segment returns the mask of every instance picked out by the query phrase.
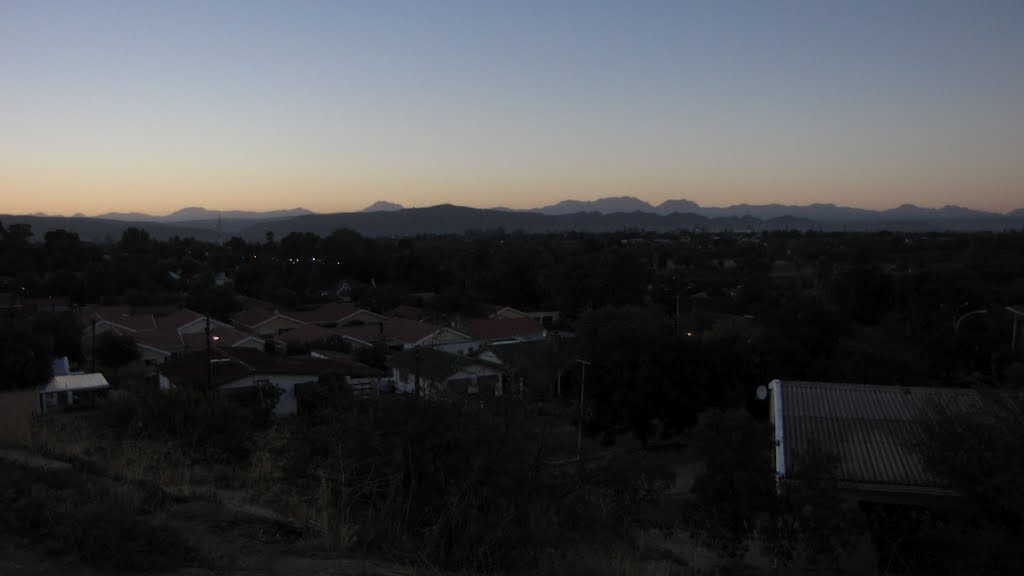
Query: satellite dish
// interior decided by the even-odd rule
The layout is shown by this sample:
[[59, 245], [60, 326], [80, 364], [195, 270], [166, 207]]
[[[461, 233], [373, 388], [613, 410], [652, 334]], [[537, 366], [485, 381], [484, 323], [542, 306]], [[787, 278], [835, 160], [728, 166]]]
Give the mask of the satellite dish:
[[757, 387], [756, 391], [756, 395], [758, 400], [764, 400], [768, 397], [768, 392], [767, 388], [763, 385]]

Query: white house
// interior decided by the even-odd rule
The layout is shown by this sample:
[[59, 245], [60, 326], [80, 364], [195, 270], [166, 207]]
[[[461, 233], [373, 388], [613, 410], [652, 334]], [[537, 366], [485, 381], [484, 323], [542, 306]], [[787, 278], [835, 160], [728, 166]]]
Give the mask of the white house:
[[96, 399], [106, 394], [111, 387], [102, 373], [80, 373], [54, 376], [47, 384], [39, 388], [38, 392], [39, 400], [39, 412], [42, 414], [77, 407], [83, 407], [92, 405]]

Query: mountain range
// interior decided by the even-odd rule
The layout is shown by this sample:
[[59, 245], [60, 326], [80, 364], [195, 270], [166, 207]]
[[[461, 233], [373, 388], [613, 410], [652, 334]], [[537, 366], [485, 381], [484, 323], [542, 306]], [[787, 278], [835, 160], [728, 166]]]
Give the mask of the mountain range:
[[245, 211], [219, 211], [198, 207], [187, 207], [163, 216], [156, 216], [137, 212], [125, 213], [113, 212], [99, 215], [95, 217], [101, 219], [140, 222], [182, 222], [212, 220], [260, 220], [284, 218], [313, 214], [312, 211], [301, 208], [263, 212]]
[[[757, 205], [740, 204], [723, 207], [705, 207], [686, 199], [668, 200], [656, 205], [628, 195], [590, 200], [564, 200], [554, 204], [530, 209], [513, 209], [505, 207], [495, 207], [490, 209], [503, 212], [536, 213], [547, 215], [563, 215], [594, 212], [604, 214], [639, 212], [663, 215], [678, 213], [695, 214], [711, 218], [730, 217], [750, 217], [765, 219], [785, 217], [804, 218], [822, 222], [876, 220], [893, 221], [989, 219], [1024, 216], [1024, 208], [1005, 214], [949, 205], [939, 208], [928, 208], [907, 204], [885, 210], [873, 210], [841, 206], [830, 203], [818, 203], [806, 205], [766, 204]], [[289, 219], [300, 216], [315, 215], [312, 211], [302, 208], [263, 212], [247, 211], [219, 211], [198, 207], [187, 207], [163, 216], [134, 212], [126, 213], [113, 212], [94, 216], [101, 219], [136, 222], [188, 223], [208, 221]], [[408, 209], [398, 203], [378, 201], [363, 209], [359, 213], [392, 212]], [[34, 216], [49, 216], [37, 212]]]
[[634, 197], [623, 196], [587, 201], [568, 200], [533, 209], [515, 210], [503, 207], [480, 209], [449, 205], [410, 209], [391, 202], [379, 201], [358, 212], [318, 214], [302, 208], [264, 212], [240, 211], [216, 211], [193, 206], [162, 216], [134, 213], [109, 213], [94, 217], [63, 217], [40, 214], [17, 216], [0, 215], [0, 224], [24, 223], [32, 225], [36, 238], [41, 238], [46, 231], [61, 228], [78, 233], [83, 239], [100, 240], [119, 237], [123, 230], [132, 226], [144, 228], [155, 238], [165, 239], [175, 235], [206, 240], [238, 236], [251, 240], [263, 239], [268, 231], [280, 237], [292, 232], [310, 232], [325, 235], [338, 228], [349, 228], [367, 236], [403, 236], [425, 234], [461, 233], [472, 230], [518, 230], [529, 233], [564, 231], [602, 232], [628, 230], [668, 231], [701, 229], [710, 231], [795, 229], [800, 230], [822, 230], [967, 231], [1024, 229], [1024, 208], [1003, 214], [953, 206], [925, 208], [907, 204], [888, 210], [877, 211], [829, 204], [789, 205], [776, 204], [705, 207], [684, 199], [666, 201], [656, 206]]

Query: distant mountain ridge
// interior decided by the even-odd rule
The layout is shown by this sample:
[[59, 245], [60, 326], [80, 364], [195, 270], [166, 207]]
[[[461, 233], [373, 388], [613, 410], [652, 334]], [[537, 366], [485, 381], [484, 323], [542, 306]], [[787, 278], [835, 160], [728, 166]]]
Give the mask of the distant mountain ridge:
[[360, 211], [363, 212], [396, 211], [406, 209], [402, 205], [386, 201], [378, 201]]
[[265, 219], [288, 218], [305, 215], [314, 214], [310, 210], [299, 208], [263, 212], [230, 210], [226, 211], [211, 210], [201, 207], [187, 207], [163, 216], [156, 216], [137, 212], [125, 213], [113, 212], [95, 216], [95, 218], [112, 220], [144, 222], [148, 221], [157, 222], [180, 222], [224, 219], [231, 220], [260, 220]]
[[529, 211], [552, 215], [580, 212], [596, 212], [604, 214], [639, 211], [665, 215], [675, 212], [691, 213], [709, 217], [736, 217], [749, 216], [757, 218], [777, 218], [787, 216], [827, 221], [853, 221], [871, 219], [900, 220], [998, 218], [1011, 215], [975, 210], [958, 206], [945, 206], [941, 208], [925, 208], [907, 204], [891, 209], [880, 211], [842, 206], [829, 203], [818, 203], [806, 205], [767, 204], [763, 205], [738, 204], [725, 207], [703, 207], [695, 202], [684, 199], [668, 200], [656, 206], [634, 197], [620, 196], [586, 201], [565, 200], [552, 205], [533, 209]]
[[794, 205], [775, 204], [704, 207], [685, 199], [667, 200], [657, 207], [634, 197], [622, 196], [586, 201], [568, 200], [536, 209], [516, 210], [506, 208], [478, 209], [447, 204], [425, 208], [404, 208], [394, 203], [379, 201], [360, 211], [318, 215], [302, 208], [266, 212], [216, 211], [191, 206], [162, 217], [133, 213], [112, 213], [102, 217], [0, 216], [0, 223], [30, 222], [38, 239], [48, 230], [63, 228], [90, 239], [117, 238], [125, 228], [132, 226], [147, 229], [154, 237], [191, 236], [198, 239], [225, 240], [233, 235], [257, 241], [271, 231], [280, 238], [292, 232], [309, 232], [325, 235], [339, 228], [348, 228], [367, 236], [406, 236], [422, 234], [453, 234], [500, 229], [530, 233], [570, 231], [588, 232], [705, 230], [714, 231], [812, 230], [829, 231], [973, 231], [1024, 230], [1024, 208], [1003, 214], [953, 206], [929, 209], [908, 204], [880, 211], [826, 204]]

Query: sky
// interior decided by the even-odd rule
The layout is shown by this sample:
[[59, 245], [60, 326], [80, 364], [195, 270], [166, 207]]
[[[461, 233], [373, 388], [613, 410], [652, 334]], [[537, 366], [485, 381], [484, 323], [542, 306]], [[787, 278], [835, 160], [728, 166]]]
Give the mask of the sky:
[[704, 205], [825, 202], [877, 209], [912, 203], [928, 207], [954, 204], [1003, 212], [1024, 204], [1024, 1], [1004, 1], [657, 1], [551, 0], [188, 1], [1, 0], [0, 16], [0, 213], [95, 214], [112, 211], [164, 214], [185, 206], [256, 210], [302, 207], [320, 212], [358, 210], [380, 199], [415, 207], [448, 203], [479, 207], [529, 208], [564, 200], [630, 195], [655, 203], [684, 197]]

